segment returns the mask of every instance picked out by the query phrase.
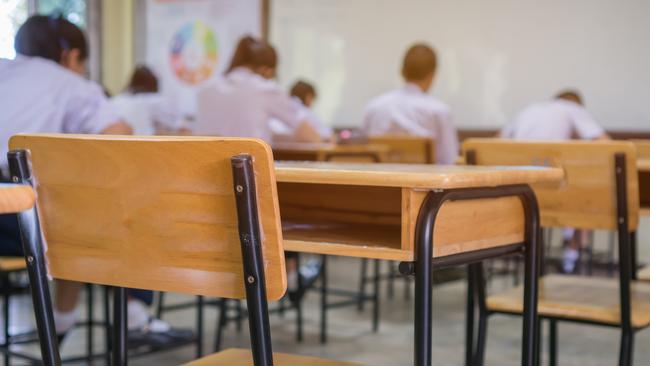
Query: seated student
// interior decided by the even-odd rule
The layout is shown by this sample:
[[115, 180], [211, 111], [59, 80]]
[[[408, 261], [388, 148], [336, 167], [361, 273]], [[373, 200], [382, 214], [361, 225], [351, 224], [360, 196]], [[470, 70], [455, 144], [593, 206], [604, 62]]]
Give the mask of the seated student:
[[[277, 119], [292, 131], [294, 141], [317, 142], [322, 139], [309, 121], [303, 120], [299, 109], [288, 94], [280, 88], [274, 80], [278, 57], [273, 47], [266, 42], [247, 36], [239, 41], [229, 67], [224, 75], [213, 84], [199, 92], [197, 120], [193, 130], [194, 134], [260, 138], [268, 143], [272, 142], [273, 133], [272, 126], [273, 119]], [[294, 253], [287, 253], [287, 269], [288, 291], [291, 302], [298, 302], [319, 276], [321, 265], [316, 261], [312, 261], [298, 269]]]
[[155, 74], [147, 67], [143, 65], [138, 65], [133, 72], [128, 86], [124, 92], [110, 99], [111, 106], [117, 114], [132, 126], [136, 135], [171, 134], [186, 134], [188, 131], [182, 127], [182, 120], [179, 108], [171, 98], [167, 98], [159, 93], [158, 80]]
[[[63, 18], [38, 15], [29, 18], [19, 29], [15, 38], [15, 48], [18, 55], [15, 60], [0, 60], [0, 79], [2, 83], [0, 91], [0, 166], [6, 180], [8, 176], [7, 160], [8, 142], [11, 136], [21, 133], [75, 133], [132, 134], [131, 127], [120, 119], [111, 108], [101, 87], [97, 84], [83, 77], [85, 73], [85, 61], [88, 55], [88, 46], [83, 32], [75, 25]], [[55, 290], [54, 315], [56, 331], [62, 337], [75, 325], [77, 315], [75, 310], [82, 285], [75, 282], [57, 280]], [[0, 256], [23, 256], [16, 215], [0, 215]], [[149, 314], [137, 300], [131, 299], [129, 303], [129, 325], [135, 332], [135, 337], [149, 328]], [[165, 324], [157, 324], [156, 329], [169, 329]]]
[[431, 87], [435, 76], [437, 65], [437, 58], [433, 49], [425, 44], [415, 44], [408, 49], [403, 60], [402, 75], [406, 82], [405, 86], [377, 97], [369, 102], [365, 110], [363, 122], [363, 128], [368, 136], [389, 135], [409, 135], [430, 137], [435, 140], [436, 158], [438, 164], [453, 164], [459, 153], [459, 144], [456, 130], [453, 124], [449, 107], [431, 95], [427, 94]]
[[[333, 135], [333, 130], [329, 127], [316, 115], [312, 109], [313, 103], [316, 97], [316, 91], [313, 85], [304, 81], [300, 80], [294, 84], [290, 90], [290, 94], [299, 114], [299, 119], [308, 121], [319, 134], [322, 140], [330, 140]], [[271, 120], [271, 128], [274, 135], [273, 138], [274, 142], [288, 140], [293, 141], [293, 131], [283, 123], [276, 119]]]
[[273, 132], [270, 123], [273, 118], [279, 120], [291, 129], [294, 141], [315, 142], [322, 140], [318, 133], [307, 120], [302, 120], [299, 108], [292, 101], [290, 96], [274, 81], [277, 63], [277, 56], [273, 47], [264, 41], [247, 36], [239, 41], [230, 65], [225, 74], [212, 84], [199, 92], [197, 103], [198, 108], [196, 125], [193, 129], [194, 134], [242, 137], [257, 137], [271, 144]]
[[[599, 139], [610, 139], [604, 130], [593, 118], [584, 107], [582, 98], [578, 92], [573, 90], [566, 90], [561, 92], [552, 100], [534, 104], [526, 108], [517, 115], [513, 121], [505, 126], [500, 133], [500, 137], [522, 140], [539, 140], [560, 141], [574, 139], [592, 140]], [[580, 254], [580, 249], [585, 241], [586, 232], [582, 230], [575, 230], [571, 228], [565, 228], [563, 235], [565, 248], [561, 270], [565, 273], [574, 273]]]

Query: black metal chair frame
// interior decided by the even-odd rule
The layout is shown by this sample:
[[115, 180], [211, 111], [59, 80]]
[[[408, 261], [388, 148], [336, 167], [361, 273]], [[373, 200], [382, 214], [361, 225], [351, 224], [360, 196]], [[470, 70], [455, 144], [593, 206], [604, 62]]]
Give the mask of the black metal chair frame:
[[[236, 199], [246, 292], [252, 353], [255, 366], [272, 366], [273, 364], [264, 272], [256, 197], [254, 172], [252, 158], [246, 154], [232, 157], [234, 192]], [[29, 275], [39, 337], [43, 364], [50, 366], [60, 365], [61, 361], [54, 324], [50, 294], [47, 281], [47, 274], [37, 209], [33, 208], [19, 214], [19, 222], [26, 261]], [[112, 346], [111, 365], [127, 365], [127, 317], [126, 313], [127, 299], [125, 288], [113, 287], [114, 291]], [[26, 151], [9, 152], [10, 171], [17, 183], [33, 184]]]
[[[557, 322], [562, 321], [576, 323], [621, 328], [621, 335], [619, 361], [620, 366], [632, 365], [633, 357], [633, 346], [635, 333], [644, 328], [636, 328], [632, 326], [631, 315], [630, 283], [636, 279], [637, 265], [637, 250], [636, 233], [629, 230], [629, 222], [627, 202], [627, 183], [625, 154], [619, 153], [614, 156], [616, 188], [617, 229], [618, 237], [619, 275], [621, 314], [621, 323], [616, 325], [602, 322], [585, 321], [576, 319], [560, 318], [544, 316], [539, 318], [549, 320], [549, 364], [553, 366], [557, 365]], [[483, 270], [479, 267], [469, 270], [474, 274], [470, 277], [468, 293], [468, 313], [474, 313], [475, 306], [473, 301], [477, 301], [479, 317], [479, 330], [478, 337], [474, 338], [469, 329], [474, 327], [472, 318], [468, 318], [468, 330], [466, 334], [466, 365], [482, 365], [484, 360], [487, 322], [489, 317], [494, 314], [515, 315], [522, 315], [518, 313], [492, 311], [487, 308], [485, 291], [480, 291], [483, 280]], [[541, 336], [536, 337], [541, 343]]]

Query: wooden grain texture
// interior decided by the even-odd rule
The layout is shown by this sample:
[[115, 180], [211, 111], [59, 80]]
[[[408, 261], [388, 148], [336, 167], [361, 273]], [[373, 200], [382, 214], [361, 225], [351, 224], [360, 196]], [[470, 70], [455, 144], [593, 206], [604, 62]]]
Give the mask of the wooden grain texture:
[[650, 172], [650, 158], [641, 158], [637, 160], [637, 166], [639, 171], [642, 172]]
[[270, 148], [260, 140], [201, 137], [133, 137], [74, 135], [17, 135], [10, 140], [11, 149], [30, 149], [34, 176], [37, 182], [39, 212], [48, 249], [49, 271], [55, 278], [127, 287], [235, 298], [243, 298], [245, 294], [230, 157], [240, 154], [250, 154], [254, 159], [268, 298], [278, 300], [286, 291], [286, 277], [272, 156]]
[[[505, 245], [524, 242], [524, 215], [523, 206], [520, 199], [516, 197], [504, 197], [500, 198], [482, 199], [463, 201], [448, 201], [443, 204], [436, 219], [433, 242], [434, 257], [440, 257]], [[428, 192], [409, 190], [406, 195], [406, 201], [405, 215], [407, 219], [403, 240], [409, 240], [405, 243], [414, 249], [415, 228], [420, 207]]]
[[345, 164], [326, 162], [285, 162], [276, 162], [276, 177], [278, 182], [311, 183], [411, 188], [432, 189], [443, 189], [481, 187], [515, 184], [538, 184], [542, 183], [551, 184], [560, 182], [565, 175], [561, 169], [538, 167], [480, 167], [458, 166], [442, 166], [419, 164]]
[[381, 144], [360, 144], [340, 145], [328, 143], [278, 143], [273, 145], [273, 149], [275, 160], [315, 161], [357, 162], [366, 163], [381, 162], [386, 161], [389, 151], [389, 147]]
[[367, 139], [372, 144], [381, 144], [389, 147], [389, 151], [386, 158], [385, 162], [398, 163], [432, 164], [436, 161], [434, 144], [436, 143], [431, 138], [412, 136], [397, 136], [389, 135], [387, 136], [372, 136]]
[[32, 188], [26, 185], [8, 184], [0, 184], [0, 214], [15, 213], [30, 209], [34, 205], [36, 197]]
[[646, 140], [634, 139], [636, 140], [631, 140], [631, 141], [635, 146], [637, 150], [637, 157], [639, 160], [643, 160], [650, 161], [650, 140]]
[[650, 266], [647, 266], [643, 268], [639, 270], [638, 269], [637, 276], [638, 280], [643, 281], [650, 282]]
[[26, 270], [26, 263], [24, 257], [0, 257], [0, 271], [4, 272], [8, 272], [22, 270]]
[[[609, 279], [590, 277], [550, 275], [540, 278], [539, 289], [539, 315], [599, 322], [616, 325], [620, 324], [619, 287], [618, 279]], [[632, 316], [632, 326], [637, 327], [644, 327], [650, 324], [650, 283], [633, 282], [631, 286]], [[518, 313], [522, 312], [523, 287], [520, 286], [504, 293], [487, 297], [488, 309], [494, 311]]]
[[[185, 364], [185, 366], [253, 366], [253, 362], [252, 355], [250, 350], [236, 349], [228, 349], [221, 352], [201, 358]], [[274, 353], [273, 358], [274, 364], [280, 366], [362, 366], [355, 363], [327, 360], [313, 357], [293, 355], [282, 353]]]
[[639, 192], [636, 163], [636, 149], [632, 143], [615, 141], [526, 142], [494, 139], [469, 139], [463, 145], [463, 153], [474, 149], [478, 165], [531, 165], [557, 167], [565, 171], [565, 179], [560, 187], [546, 187], [538, 185], [533, 186], [540, 205], [542, 224], [549, 227], [568, 226], [577, 228], [614, 230], [617, 226], [615, 191], [615, 171], [614, 156], [618, 153], [626, 154], [628, 209], [630, 230], [635, 230], [638, 224], [639, 208]]

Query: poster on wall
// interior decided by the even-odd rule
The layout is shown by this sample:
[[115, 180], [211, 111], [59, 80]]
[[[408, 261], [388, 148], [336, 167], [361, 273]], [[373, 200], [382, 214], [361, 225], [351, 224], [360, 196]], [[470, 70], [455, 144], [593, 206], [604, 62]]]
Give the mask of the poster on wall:
[[228, 65], [237, 42], [244, 35], [261, 36], [262, 12], [261, 0], [146, 0], [146, 62], [158, 75], [161, 92], [177, 101], [179, 107], [185, 115], [192, 117], [195, 111], [195, 98], [197, 91], [223, 72]]

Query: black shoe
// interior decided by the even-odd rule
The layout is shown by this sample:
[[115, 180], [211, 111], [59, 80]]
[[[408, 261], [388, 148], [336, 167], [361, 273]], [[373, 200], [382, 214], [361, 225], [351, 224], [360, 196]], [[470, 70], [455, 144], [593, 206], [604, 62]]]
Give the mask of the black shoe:
[[175, 328], [170, 327], [166, 324], [156, 319], [150, 319], [149, 323], [144, 328], [129, 331], [128, 336], [128, 347], [131, 349], [146, 346], [155, 349], [163, 349], [182, 344], [186, 344], [195, 341], [195, 336], [192, 330]]
[[301, 302], [307, 290], [313, 287], [313, 286], [316, 281], [320, 276], [322, 272], [322, 262], [315, 260], [311, 260], [305, 265], [300, 267], [299, 272], [299, 285], [297, 289], [288, 292], [289, 298], [294, 305], [295, 306]]

